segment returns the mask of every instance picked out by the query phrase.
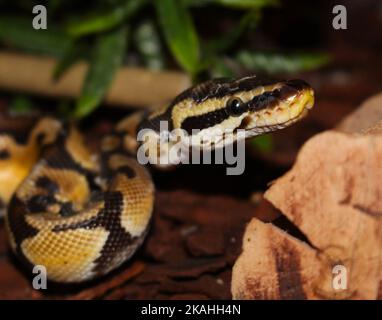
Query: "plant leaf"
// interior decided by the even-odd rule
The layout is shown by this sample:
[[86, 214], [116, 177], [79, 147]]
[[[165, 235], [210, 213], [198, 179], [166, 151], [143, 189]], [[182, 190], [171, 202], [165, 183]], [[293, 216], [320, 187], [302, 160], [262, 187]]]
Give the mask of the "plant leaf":
[[327, 54], [317, 53], [306, 53], [285, 55], [269, 53], [261, 53], [245, 51], [240, 51], [236, 57], [236, 61], [245, 68], [252, 71], [265, 72], [270, 74], [281, 73], [295, 73], [315, 69], [328, 63], [331, 60]]
[[92, 112], [99, 104], [110, 85], [116, 72], [122, 64], [123, 57], [125, 52], [127, 36], [127, 30], [124, 26], [115, 30], [100, 35], [97, 40], [93, 50], [93, 54], [89, 68], [83, 86], [81, 95], [76, 105], [73, 116], [76, 118], [80, 118], [85, 116]]
[[250, 145], [259, 151], [263, 153], [270, 153], [274, 148], [274, 143], [273, 136], [270, 134], [266, 135], [264, 135], [258, 136], [250, 140]]
[[31, 113], [33, 110], [33, 106], [32, 102], [27, 96], [20, 94], [16, 94], [11, 100], [9, 104], [9, 110], [12, 115], [19, 115]]
[[260, 19], [260, 10], [251, 10], [242, 17], [237, 25], [232, 28], [229, 32], [222, 37], [218, 39], [210, 41], [207, 45], [207, 51], [214, 52], [214, 53], [225, 52], [231, 48], [238, 40], [243, 33], [247, 28], [249, 24], [257, 24]]
[[143, 20], [137, 27], [134, 34], [134, 39], [135, 45], [139, 53], [142, 57], [143, 62], [146, 67], [152, 70], [162, 70], [164, 67], [164, 58], [162, 54], [163, 50], [157, 30], [152, 20]]
[[123, 20], [127, 19], [138, 11], [148, 0], [126, 0], [123, 5], [117, 6], [110, 11], [105, 13], [91, 13], [87, 18], [81, 17], [72, 18], [68, 21], [66, 30], [71, 36], [77, 37], [109, 30], [115, 27], [120, 24]]
[[70, 67], [80, 60], [87, 60], [89, 59], [89, 55], [90, 49], [86, 46], [84, 46], [79, 43], [73, 43], [67, 50], [56, 65], [55, 66], [53, 73], [53, 78], [54, 80], [58, 80]]
[[63, 56], [66, 51], [70, 46], [72, 42], [72, 39], [59, 29], [53, 26], [49, 26], [47, 30], [35, 30], [32, 26], [31, 19], [27, 19], [14, 16], [0, 16], [0, 41], [6, 45], [32, 53], [49, 55], [57, 57]]
[[183, 2], [179, 0], [162, 0], [160, 1], [155, 1], [157, 11], [159, 20], [166, 42], [175, 58], [182, 68], [184, 69], [192, 75], [195, 75], [198, 70], [199, 54], [199, 41], [193, 22], [189, 13]]

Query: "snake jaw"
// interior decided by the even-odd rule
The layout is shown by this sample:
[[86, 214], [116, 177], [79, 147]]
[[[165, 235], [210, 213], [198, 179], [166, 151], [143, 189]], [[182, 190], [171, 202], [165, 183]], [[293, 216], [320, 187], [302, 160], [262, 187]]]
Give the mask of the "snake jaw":
[[291, 125], [305, 117], [310, 109], [312, 109], [314, 104], [314, 92], [312, 88], [304, 82], [298, 88], [294, 88], [295, 92], [290, 91], [290, 88], [286, 89], [292, 94], [281, 98], [275, 97], [269, 102], [269, 106], [259, 110], [250, 111], [248, 115], [242, 119], [239, 129], [246, 129], [246, 138], [265, 133], [285, 128]]

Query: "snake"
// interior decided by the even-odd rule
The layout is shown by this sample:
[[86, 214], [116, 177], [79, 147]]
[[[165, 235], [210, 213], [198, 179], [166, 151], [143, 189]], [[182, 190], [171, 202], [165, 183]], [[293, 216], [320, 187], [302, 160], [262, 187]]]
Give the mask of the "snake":
[[[303, 80], [268, 80], [252, 75], [233, 79], [215, 79], [200, 83], [187, 89], [162, 108], [140, 111], [128, 115], [117, 123], [112, 131], [102, 137], [97, 152], [90, 150], [83, 136], [74, 123], [61, 121], [54, 117], [44, 116], [38, 120], [22, 141], [6, 130], [0, 130], [0, 201], [5, 210], [5, 224], [8, 241], [12, 252], [30, 270], [35, 266], [45, 266], [48, 280], [59, 283], [79, 283], [95, 279], [108, 274], [130, 259], [144, 241], [149, 231], [154, 205], [155, 189], [150, 172], [150, 165], [142, 165], [137, 158], [137, 151], [143, 142], [137, 140], [137, 136], [141, 129], [151, 133], [145, 137], [159, 139], [161, 122], [166, 122], [170, 130], [180, 129], [192, 136], [214, 135], [217, 128], [230, 133], [234, 142], [239, 139], [238, 130], [245, 132], [243, 139], [282, 129], [302, 119], [314, 105], [314, 92], [312, 87]], [[202, 150], [218, 148], [210, 138], [210, 142], [200, 141]], [[171, 145], [167, 145], [164, 152], [170, 151]], [[219, 147], [226, 147], [223, 139]], [[145, 139], [149, 144], [156, 139]]]

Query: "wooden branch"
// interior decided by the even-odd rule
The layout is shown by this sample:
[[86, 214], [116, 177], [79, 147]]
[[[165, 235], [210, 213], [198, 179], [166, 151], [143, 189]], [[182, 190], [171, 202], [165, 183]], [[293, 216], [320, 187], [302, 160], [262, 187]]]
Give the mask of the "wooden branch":
[[[52, 78], [53, 71], [57, 61], [51, 58], [12, 53], [4, 52], [0, 52], [0, 87], [7, 90], [27, 92], [47, 96], [75, 98], [79, 96], [87, 68], [87, 64], [83, 62], [76, 64], [65, 73], [59, 81], [55, 82]], [[160, 72], [154, 72], [139, 68], [124, 67], [117, 74], [105, 98], [105, 103], [115, 105], [141, 107], [160, 105], [169, 101], [190, 85], [190, 80], [188, 76], [183, 73], [170, 71]]]

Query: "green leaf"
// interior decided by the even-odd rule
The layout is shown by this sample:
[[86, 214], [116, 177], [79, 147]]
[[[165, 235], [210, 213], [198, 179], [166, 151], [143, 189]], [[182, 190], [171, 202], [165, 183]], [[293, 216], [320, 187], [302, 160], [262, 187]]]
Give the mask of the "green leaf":
[[274, 143], [272, 135], [268, 134], [269, 135], [264, 135], [258, 136], [252, 139], [251, 140], [250, 142], [252, 147], [253, 147], [263, 153], [270, 153], [274, 148]]
[[72, 43], [72, 39], [69, 37], [59, 29], [53, 26], [48, 25], [48, 29], [44, 30], [35, 30], [32, 26], [32, 18], [26, 19], [13, 16], [0, 16], [0, 40], [3, 44], [32, 53], [49, 55], [57, 57], [61, 57]]
[[260, 19], [260, 10], [252, 10], [247, 13], [240, 19], [239, 23], [235, 26], [226, 34], [218, 39], [210, 41], [207, 45], [207, 51], [214, 52], [214, 53], [225, 52], [231, 48], [239, 39], [240, 37], [247, 28], [249, 24], [257, 24]]
[[179, 0], [162, 0], [160, 1], [155, 1], [158, 16], [166, 42], [175, 58], [180, 65], [184, 69], [192, 75], [195, 75], [198, 70], [199, 56], [199, 40], [191, 17], [183, 2]]
[[99, 104], [107, 91], [111, 83], [116, 72], [121, 65], [125, 51], [127, 38], [127, 28], [122, 27], [107, 33], [99, 35], [94, 47], [90, 66], [86, 76], [81, 95], [76, 105], [73, 116], [76, 118], [80, 118], [85, 116], [92, 112]]
[[283, 73], [295, 73], [315, 69], [328, 63], [331, 60], [327, 54], [318, 53], [307, 53], [286, 55], [269, 53], [261, 53], [245, 51], [240, 51], [236, 57], [236, 61], [248, 70], [260, 72], [265, 72], [270, 74]]
[[138, 51], [141, 56], [146, 67], [152, 70], [162, 70], [164, 67], [164, 58], [162, 52], [162, 48], [159, 36], [154, 24], [151, 20], [143, 20], [137, 27], [134, 34], [134, 39], [135, 45]]
[[109, 30], [117, 26], [137, 12], [148, 0], [126, 0], [124, 4], [114, 8], [108, 12], [104, 13], [99, 12], [95, 13], [91, 13], [87, 18], [81, 17], [71, 18], [67, 25], [66, 29], [69, 34], [75, 37], [77, 37]]
[[18, 94], [10, 101], [9, 108], [11, 114], [14, 115], [18, 115], [31, 113], [33, 109], [33, 105], [30, 99], [24, 95]]
[[80, 60], [85, 60], [89, 59], [89, 55], [90, 51], [88, 47], [80, 44], [81, 43], [73, 43], [67, 50], [59, 61], [55, 66], [53, 73], [53, 78], [54, 80], [58, 80], [67, 70], [77, 62]]

